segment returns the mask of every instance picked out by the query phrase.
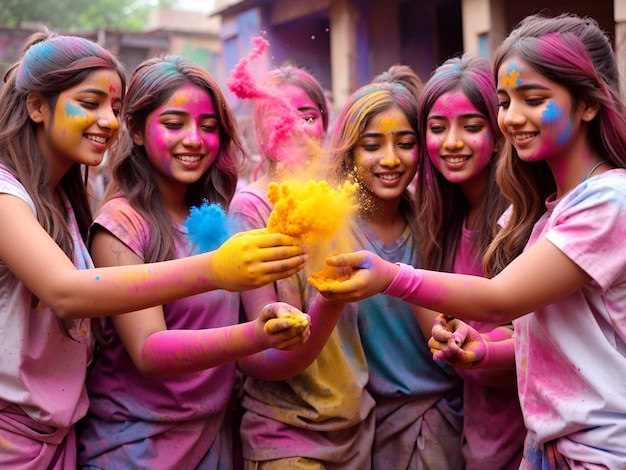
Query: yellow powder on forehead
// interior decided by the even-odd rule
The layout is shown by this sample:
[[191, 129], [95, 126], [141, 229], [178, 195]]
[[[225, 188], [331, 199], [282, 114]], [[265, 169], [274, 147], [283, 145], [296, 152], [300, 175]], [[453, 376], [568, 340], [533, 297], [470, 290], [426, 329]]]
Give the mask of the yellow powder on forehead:
[[357, 183], [345, 182], [336, 189], [331, 188], [328, 182], [311, 180], [305, 182], [293, 179], [280, 183], [273, 182], [269, 184], [267, 197], [274, 204], [274, 208], [269, 218], [267, 228], [271, 232], [278, 232], [296, 237], [301, 237], [305, 243], [314, 244], [332, 239], [340, 232], [342, 225], [348, 222], [358, 207], [356, 201]]

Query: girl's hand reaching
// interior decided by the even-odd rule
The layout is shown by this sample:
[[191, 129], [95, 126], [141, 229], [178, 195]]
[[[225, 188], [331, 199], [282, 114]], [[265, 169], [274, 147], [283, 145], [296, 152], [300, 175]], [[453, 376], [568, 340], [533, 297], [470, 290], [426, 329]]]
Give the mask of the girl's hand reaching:
[[266, 335], [269, 347], [285, 350], [291, 350], [299, 348], [307, 342], [310, 336], [310, 317], [306, 314], [288, 304], [281, 302], [275, 302], [265, 306], [257, 319], [258, 327], [263, 330], [259, 334]]
[[364, 251], [329, 256], [326, 260], [328, 267], [337, 269], [325, 269], [318, 273], [314, 273], [308, 278], [308, 282], [326, 298], [337, 301], [350, 302], [361, 300], [384, 291], [394, 278], [399, 268], [395, 264], [385, 261], [372, 252]]
[[212, 263], [213, 276], [220, 287], [233, 292], [259, 287], [277, 280], [289, 277], [303, 268], [308, 258], [305, 247], [296, 238], [277, 233], [268, 233], [266, 229], [258, 229], [239, 233], [232, 236], [217, 249], [213, 252]]
[[432, 330], [432, 336], [428, 343], [434, 360], [443, 359], [454, 367], [468, 369], [482, 368], [482, 361], [485, 357], [487, 348], [485, 340], [478, 331], [459, 319], [453, 318], [441, 314], [435, 319]]

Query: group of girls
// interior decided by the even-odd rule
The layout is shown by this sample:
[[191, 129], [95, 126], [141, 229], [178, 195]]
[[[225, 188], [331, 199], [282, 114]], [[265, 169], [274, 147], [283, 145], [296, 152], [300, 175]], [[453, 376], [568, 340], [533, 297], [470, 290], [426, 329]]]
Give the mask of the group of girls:
[[[204, 69], [177, 55], [147, 59], [133, 72], [127, 87], [124, 70], [113, 56], [87, 39], [36, 33], [27, 44], [21, 60], [8, 70], [0, 98], [0, 216], [0, 310], [0, 465], [4, 468], [239, 468], [241, 456], [244, 469], [331, 469], [624, 468], [626, 333], [623, 253], [626, 135], [625, 107], [616, 92], [617, 68], [610, 42], [593, 20], [564, 14], [556, 18], [529, 17], [514, 29], [495, 54], [495, 76], [487, 60], [467, 55], [445, 61], [423, 85], [403, 67], [394, 67], [351, 95], [337, 116], [327, 150], [328, 180], [357, 182], [359, 209], [350, 225], [357, 252], [332, 255], [325, 261], [349, 278], [328, 278], [306, 270], [307, 250], [296, 238], [264, 231], [271, 209], [266, 187], [314, 158], [305, 151], [325, 141], [329, 116], [323, 89], [307, 71], [288, 67], [271, 72], [263, 84], [277, 88], [302, 119], [289, 138], [263, 152], [271, 102], [255, 101], [255, 122], [266, 173], [236, 194], [238, 158], [244, 154], [233, 116], [216, 81]], [[213, 251], [196, 255], [185, 222], [192, 208], [207, 202], [219, 204], [245, 227]], [[108, 151], [111, 182], [92, 222], [81, 166], [97, 166]], [[232, 395], [242, 407], [240, 429], [233, 430]], [[243, 379], [240, 391], [236, 388], [237, 370]], [[241, 438], [241, 455], [232, 443]]]

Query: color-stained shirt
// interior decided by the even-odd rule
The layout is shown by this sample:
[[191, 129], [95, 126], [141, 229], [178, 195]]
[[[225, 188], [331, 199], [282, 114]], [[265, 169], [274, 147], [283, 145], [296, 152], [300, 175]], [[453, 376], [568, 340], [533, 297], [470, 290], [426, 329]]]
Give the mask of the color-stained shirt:
[[[303, 372], [285, 381], [268, 381], [246, 378], [241, 403], [245, 409], [241, 429], [244, 458], [251, 460], [269, 460], [295, 456], [301, 456], [341, 464], [339, 468], [352, 469], [369, 468], [369, 456], [373, 435], [373, 400], [365, 388], [368, 378], [365, 358], [358, 331], [355, 306], [347, 305], [334, 330], [316, 361]], [[273, 207], [266, 197], [266, 191], [248, 185], [235, 196], [230, 207], [230, 214], [242, 221], [245, 229], [265, 227]], [[277, 300], [304, 306], [305, 312], [316, 296], [300, 272], [291, 278], [276, 282]], [[369, 419], [370, 425], [364, 427], [364, 422]]]
[[[464, 412], [463, 432], [464, 436], [463, 451], [467, 470], [497, 469], [502, 470], [518, 470], [521, 461], [526, 431], [519, 402], [515, 370], [468, 370], [459, 368], [456, 373], [463, 378]], [[477, 260], [474, 240], [478, 232], [469, 230], [464, 223], [456, 254], [454, 268], [454, 273], [484, 276], [481, 260]], [[481, 333], [492, 331], [498, 324], [473, 321], [466, 322]]]
[[[31, 291], [0, 261], [0, 413], [12, 404], [18, 406], [24, 414], [37, 423], [58, 428], [69, 428], [87, 412], [88, 402], [84, 382], [88, 363], [91, 357], [92, 345], [89, 320], [75, 321], [68, 337], [62, 330], [57, 316], [48, 308], [40, 303], [35, 308], [31, 308]], [[74, 265], [79, 269], [93, 268], [93, 264], [80, 234], [71, 205], [63, 198], [69, 220], [69, 227], [74, 246]], [[34, 203], [22, 185], [4, 167], [0, 166], [0, 193], [12, 195], [24, 201], [36, 215]], [[21, 423], [16, 429], [30, 427]], [[8, 224], [12, 221], [1, 221]], [[0, 428], [3, 422], [0, 418]]]
[[[87, 382], [90, 400], [89, 413], [79, 437], [80, 451], [79, 463], [86, 463], [103, 468], [196, 468], [212, 447], [222, 445], [216, 440], [223, 425], [227, 407], [233, 391], [235, 378], [235, 362], [229, 363], [199, 372], [168, 377], [146, 377], [138, 371], [113, 328], [108, 318], [105, 323], [105, 335], [111, 342], [101, 346]], [[222, 290], [215, 290], [174, 301], [163, 306], [165, 320], [168, 330], [217, 328], [237, 324], [239, 317], [239, 295]], [[94, 223], [106, 229], [124, 243], [143, 260], [150, 235], [146, 221], [123, 197], [117, 197], [105, 203], [100, 209]], [[193, 248], [188, 238], [186, 228], [179, 224], [175, 255], [180, 258], [193, 254]], [[222, 464], [202, 462], [201, 468], [224, 468], [224, 459], [230, 462], [231, 456], [222, 455]]]
[[[359, 330], [366, 356], [370, 377], [368, 389], [376, 401], [376, 429], [374, 446], [372, 453], [373, 470], [424, 468], [461, 468], [463, 464], [461, 449], [462, 413], [462, 383], [455, 370], [443, 361], [433, 361], [426, 339], [416, 319], [410, 304], [398, 298], [380, 294], [358, 301], [358, 318]], [[371, 251], [387, 261], [421, 267], [415, 245], [416, 239], [409, 224], [394, 242], [386, 243], [379, 239], [363, 220], [359, 220], [354, 229], [359, 248]]]
[[557, 449], [562, 455], [574, 461], [602, 464], [611, 469], [625, 469], [626, 467], [626, 313], [626, 171], [618, 168], [586, 180], [558, 201], [553, 196], [546, 201], [547, 212], [536, 224], [527, 246], [531, 248], [540, 238], [546, 238], [591, 277], [591, 281], [581, 289], [550, 305], [515, 320], [516, 352], [519, 392], [526, 423], [533, 440], [540, 444], [555, 440]]

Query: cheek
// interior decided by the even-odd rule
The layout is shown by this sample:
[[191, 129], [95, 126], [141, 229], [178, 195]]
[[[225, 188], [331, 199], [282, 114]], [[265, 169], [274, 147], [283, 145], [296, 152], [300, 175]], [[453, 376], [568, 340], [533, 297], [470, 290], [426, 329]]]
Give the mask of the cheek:
[[146, 128], [145, 145], [146, 151], [150, 159], [156, 162], [161, 161], [169, 161], [170, 157], [171, 157], [170, 152], [173, 146], [172, 140], [168, 133], [157, 126], [151, 125], [147, 125]]
[[437, 166], [439, 162], [439, 152], [441, 147], [444, 140], [444, 137], [435, 136], [431, 135], [427, 135], [426, 140], [426, 148], [430, 159], [435, 166]]
[[55, 112], [54, 123], [54, 128], [58, 131], [67, 136], [71, 136], [82, 135], [85, 128], [91, 124], [95, 119], [91, 119], [90, 115], [79, 107], [66, 103], [64, 106], [58, 105]]
[[319, 122], [313, 125], [305, 126], [304, 130], [308, 137], [320, 141], [324, 140], [325, 134], [321, 120]]
[[494, 149], [493, 144], [492, 137], [490, 133], [484, 133], [486, 134], [471, 139], [472, 146], [476, 149], [474, 155], [477, 164], [481, 170], [488, 164], [493, 154]]

